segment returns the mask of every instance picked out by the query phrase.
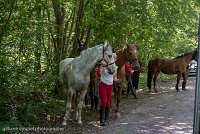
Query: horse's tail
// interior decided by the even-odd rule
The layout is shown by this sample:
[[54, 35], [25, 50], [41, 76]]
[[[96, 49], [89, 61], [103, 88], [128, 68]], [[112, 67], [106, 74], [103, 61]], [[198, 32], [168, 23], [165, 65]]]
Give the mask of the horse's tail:
[[152, 60], [150, 60], [148, 64], [148, 68], [147, 79], [147, 85], [150, 91], [151, 87], [152, 76], [151, 71], [151, 64]]
[[59, 97], [63, 97], [63, 99], [66, 95], [67, 91], [66, 80], [64, 74], [65, 76], [64, 70], [65, 72], [64, 68], [65, 70], [64, 65], [64, 60], [62, 60], [59, 65], [59, 73], [58, 82], [60, 86], [59, 87], [59, 93], [58, 91]]

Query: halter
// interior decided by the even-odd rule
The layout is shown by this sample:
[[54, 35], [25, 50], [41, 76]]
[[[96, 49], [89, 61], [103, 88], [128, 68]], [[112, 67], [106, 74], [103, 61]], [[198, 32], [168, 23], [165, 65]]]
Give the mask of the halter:
[[[128, 58], [127, 57], [128, 49], [126, 45], [127, 50], [126, 48], [125, 60], [126, 59], [127, 61]], [[136, 59], [132, 59], [133, 61], [138, 60], [138, 58], [134, 58]]]
[[[128, 57], [127, 59], [128, 47], [126, 50], [125, 58], [127, 61]], [[136, 59], [130, 59], [134, 62], [135, 61], [138, 61], [138, 58], [134, 58]], [[138, 70], [134, 70], [134, 71], [138, 71], [139, 69]], [[126, 45], [126, 47], [127, 47], [127, 46]], [[132, 66], [132, 63], [131, 64]]]
[[[114, 64], [115, 62], [108, 63], [106, 59], [103, 57], [105, 57], [104, 54], [104, 50], [105, 52], [104, 47], [103, 45], [102, 52], [103, 56], [101, 60], [97, 61], [102, 65], [100, 66], [104, 67]], [[101, 64], [102, 61], [105, 61], [106, 65]]]

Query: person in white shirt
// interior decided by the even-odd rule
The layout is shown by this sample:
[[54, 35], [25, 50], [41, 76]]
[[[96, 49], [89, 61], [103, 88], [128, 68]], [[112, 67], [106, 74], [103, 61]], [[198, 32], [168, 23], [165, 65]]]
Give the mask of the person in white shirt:
[[[110, 105], [112, 93], [113, 87], [113, 78], [114, 74], [110, 74], [108, 69], [105, 67], [103, 67], [101, 73], [101, 75], [99, 85], [99, 93], [101, 102], [100, 111], [100, 126], [104, 126], [104, 125], [108, 124], [109, 112]], [[114, 59], [116, 59], [116, 55], [114, 52], [113, 56], [115, 56]], [[118, 67], [116, 65], [116, 71]]]

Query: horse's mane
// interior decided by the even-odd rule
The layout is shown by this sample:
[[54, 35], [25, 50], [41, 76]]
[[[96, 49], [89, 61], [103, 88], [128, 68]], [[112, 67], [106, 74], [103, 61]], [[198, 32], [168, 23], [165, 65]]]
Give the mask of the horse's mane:
[[86, 49], [82, 51], [78, 57], [76, 58], [82, 58], [86, 56], [84, 55], [90, 55], [91, 51], [95, 50], [93, 49], [99, 47], [102, 45], [96, 45], [96, 46], [89, 48]]
[[[123, 51], [125, 51], [123, 50], [127, 48], [127, 44], [125, 44], [124, 43], [123, 48], [120, 49], [115, 52], [118, 53]], [[134, 43], [129, 43], [128, 45], [134, 48], [134, 49], [138, 49], [137, 48]]]
[[176, 57], [176, 59], [184, 57], [189, 55], [195, 51], [191, 51], [193, 52], [189, 52]]
[[116, 54], [121, 52], [125, 50], [123, 49], [126, 49], [126, 45], [124, 45], [123, 48], [120, 49], [116, 51]]

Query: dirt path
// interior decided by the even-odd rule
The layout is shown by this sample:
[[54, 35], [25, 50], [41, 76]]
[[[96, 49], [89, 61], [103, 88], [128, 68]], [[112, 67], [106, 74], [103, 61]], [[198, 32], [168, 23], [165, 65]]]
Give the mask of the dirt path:
[[[54, 133], [69, 134], [95, 134], [93, 133], [102, 134], [192, 134], [193, 130], [194, 103], [195, 93], [195, 84], [196, 80], [194, 77], [190, 77], [187, 83], [187, 91], [183, 91], [177, 92], [175, 90], [175, 85], [176, 79], [172, 79], [163, 81], [158, 81], [157, 85], [160, 92], [148, 94], [150, 93], [141, 92], [138, 96], [138, 100], [132, 98], [134, 97], [130, 94], [128, 99], [124, 98], [122, 99], [121, 114], [121, 119], [115, 119], [113, 114], [111, 114], [110, 124], [106, 126], [102, 127], [99, 126], [99, 112], [93, 112], [88, 108], [83, 109], [83, 125], [79, 126], [77, 124], [74, 120], [70, 120], [68, 126], [64, 127], [62, 131], [51, 131], [53, 132], [48, 131], [47, 133], [56, 134]], [[146, 87], [141, 87], [145, 90], [146, 90]], [[60, 125], [55, 127], [61, 127]]]
[[122, 111], [127, 114], [122, 114], [122, 118], [119, 120], [112, 120], [112, 125], [103, 128], [99, 130], [100, 133], [119, 134], [124, 134], [122, 133], [129, 134], [192, 134], [193, 130], [193, 119], [195, 91], [195, 79], [190, 77], [187, 86], [188, 91], [176, 92], [174, 86], [176, 80], [163, 81], [161, 84], [158, 84], [160, 91], [158, 94], [144, 95], [147, 98], [138, 99], [134, 105], [130, 104], [135, 100], [129, 101], [129, 108]]

